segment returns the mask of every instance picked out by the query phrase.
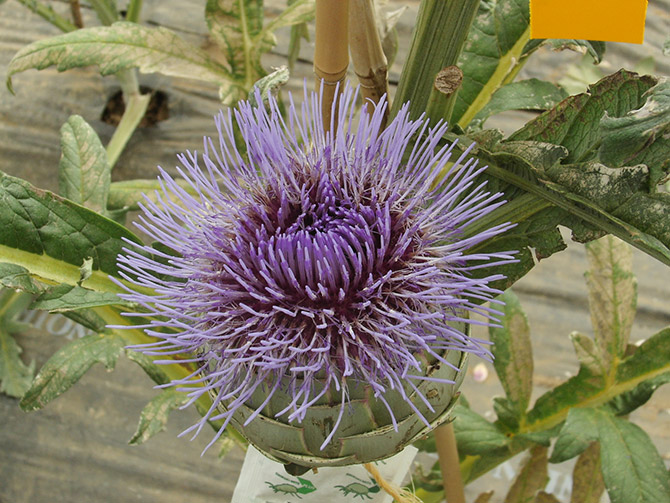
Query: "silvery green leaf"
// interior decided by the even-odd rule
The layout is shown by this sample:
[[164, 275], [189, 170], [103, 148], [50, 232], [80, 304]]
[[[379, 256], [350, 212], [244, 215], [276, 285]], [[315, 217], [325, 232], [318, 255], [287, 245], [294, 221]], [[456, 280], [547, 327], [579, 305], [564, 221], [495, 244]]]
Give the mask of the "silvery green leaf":
[[10, 61], [7, 72], [7, 85], [12, 91], [11, 78], [14, 74], [33, 68], [39, 70], [55, 65], [59, 71], [94, 65], [98, 66], [102, 75], [113, 74], [128, 68], [137, 68], [144, 73], [161, 73], [165, 75], [196, 79], [218, 84], [222, 90], [231, 90], [240, 86], [239, 82], [223, 67], [208, 57], [204, 52], [181, 39], [175, 32], [163, 27], [151, 28], [128, 22], [119, 22], [107, 27], [96, 27], [83, 29], [34, 42], [22, 48]]
[[573, 481], [571, 497], [571, 503], [599, 503], [605, 487], [601, 472], [600, 455], [600, 447], [598, 443], [594, 441], [579, 457], [575, 465], [573, 472]]
[[538, 492], [544, 488], [549, 480], [548, 473], [547, 448], [542, 446], [534, 446], [529, 452], [515, 480], [506, 496], [504, 503], [525, 503], [533, 499]]
[[499, 378], [509, 400], [513, 406], [517, 417], [523, 416], [527, 408], [532, 390], [533, 361], [529, 327], [527, 318], [521, 307], [519, 300], [512, 291], [508, 290], [498, 298], [505, 303], [503, 310], [504, 315], [501, 320], [502, 327], [489, 327], [489, 338], [493, 343], [494, 365]]
[[61, 348], [46, 362], [35, 378], [30, 388], [23, 397], [20, 403], [21, 408], [26, 411], [39, 409], [66, 391], [79, 380], [84, 373], [95, 363], [100, 362], [109, 370], [113, 369], [120, 354], [126, 344], [122, 337], [113, 333], [90, 335], [74, 341]]
[[132, 445], [138, 445], [143, 443], [156, 434], [165, 430], [170, 412], [175, 409], [186, 403], [189, 399], [188, 394], [172, 389], [162, 391], [162, 392], [152, 399], [142, 410], [137, 430], [128, 443]]
[[62, 196], [102, 214], [106, 213], [109, 187], [111, 180], [111, 170], [107, 160], [107, 153], [97, 134], [83, 118], [73, 114], [61, 128], [61, 158], [59, 164], [59, 191]]
[[591, 321], [595, 334], [595, 339], [601, 352], [604, 368], [615, 370], [618, 361], [622, 358], [630, 336], [637, 305], [637, 283], [632, 271], [632, 248], [614, 236], [607, 236], [586, 245], [587, 256], [590, 268], [586, 274]]

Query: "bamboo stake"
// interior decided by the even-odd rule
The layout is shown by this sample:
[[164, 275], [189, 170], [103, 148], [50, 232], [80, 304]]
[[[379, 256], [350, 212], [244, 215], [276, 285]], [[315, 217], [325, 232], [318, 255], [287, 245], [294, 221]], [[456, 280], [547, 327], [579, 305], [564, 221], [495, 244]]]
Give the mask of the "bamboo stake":
[[465, 503], [464, 488], [461, 475], [457, 446], [453, 428], [453, 424], [450, 422], [436, 428], [434, 432], [439, 461], [443, 479], [445, 498], [448, 503]]
[[[374, 0], [350, 0], [349, 21], [350, 25], [349, 32], [349, 39], [352, 62], [361, 87], [362, 98], [378, 103], [385, 94], [388, 102], [388, 62], [383, 50], [381, 41], [377, 27]], [[388, 115], [388, 107], [383, 121], [385, 122]]]
[[348, 34], [348, 20], [349, 0], [317, 0], [315, 13], [316, 19], [314, 70], [316, 77], [316, 87], [317, 91], [323, 86], [322, 103], [323, 125], [327, 132], [331, 126], [331, 109], [335, 96], [336, 90], [343, 85], [349, 63]]

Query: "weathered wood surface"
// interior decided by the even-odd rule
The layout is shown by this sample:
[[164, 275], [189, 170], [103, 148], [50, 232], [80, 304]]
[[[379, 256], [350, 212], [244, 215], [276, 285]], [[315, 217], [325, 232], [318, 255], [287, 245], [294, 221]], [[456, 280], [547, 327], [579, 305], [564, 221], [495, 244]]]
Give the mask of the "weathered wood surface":
[[[17, 401], [0, 395], [0, 499], [1, 503], [144, 502], [229, 502], [243, 455], [237, 449], [220, 461], [213, 450], [200, 457], [208, 432], [193, 442], [176, 435], [198, 418], [194, 409], [172, 413], [168, 429], [140, 447], [126, 445], [135, 430], [140, 409], [157, 393], [139, 368], [122, 358], [112, 374], [95, 367], [67, 394], [40, 411], [28, 414], [19, 411]], [[40, 187], [55, 189], [59, 147], [59, 128], [72, 113], [84, 116], [107, 142], [114, 130], [99, 120], [105, 101], [117, 87], [113, 78], [100, 78], [92, 67], [59, 74], [53, 69], [25, 72], [14, 77], [15, 97], [0, 85], [0, 170], [23, 177]], [[542, 263], [517, 285], [516, 289], [530, 318], [536, 362], [535, 397], [576, 371], [576, 363], [567, 335], [574, 330], [591, 333], [582, 274], [586, 266], [583, 248], [576, 245]], [[170, 119], [153, 128], [138, 130], [115, 170], [113, 178], [154, 177], [157, 163], [169, 168], [175, 165], [175, 154], [186, 149], [200, 149], [202, 135], [216, 133], [210, 117], [218, 111], [216, 88], [190, 81], [151, 75], [140, 78], [142, 83], [162, 90], [169, 95]], [[635, 253], [635, 271], [640, 282], [639, 311], [634, 330], [634, 339], [647, 337], [670, 322], [670, 276], [667, 269], [647, 256]], [[611, 71], [650, 55], [657, 60], [657, 74], [670, 75], [670, 58], [663, 58], [660, 47], [669, 32], [670, 7], [668, 2], [651, 2], [647, 23], [647, 42], [642, 46], [610, 43], [608, 59]], [[4, 69], [14, 53], [30, 42], [59, 32], [12, 0], [0, 6], [0, 68]], [[204, 44], [205, 25], [202, 16], [204, 0], [172, 1], [145, 0], [144, 21], [168, 25], [193, 42]], [[649, 432], [666, 459], [670, 458], [670, 390], [662, 390], [632, 418]], [[35, 360], [38, 367], [73, 334], [53, 320], [51, 328], [62, 335], [49, 336], [44, 325], [18, 338], [26, 361]], [[580, 56], [542, 51], [524, 72], [528, 76], [558, 78]], [[502, 391], [493, 376], [482, 384], [467, 380], [464, 388], [473, 406], [482, 413], [490, 410], [490, 398]], [[406, 53], [417, 2], [411, 0], [399, 27], [401, 47], [390, 77], [396, 80]], [[299, 89], [304, 77], [311, 81], [310, 45], [305, 43], [292, 86]], [[489, 125], [512, 132], [529, 114], [510, 113], [491, 121]], [[286, 31], [280, 33], [280, 46], [264, 61], [268, 67], [284, 62]], [[67, 2], [55, 2], [56, 8], [67, 11]], [[489, 489], [498, 482], [491, 479], [480, 490]], [[85, 19], [93, 25], [91, 13], [85, 10]], [[284, 1], [272, 0], [270, 10]]]

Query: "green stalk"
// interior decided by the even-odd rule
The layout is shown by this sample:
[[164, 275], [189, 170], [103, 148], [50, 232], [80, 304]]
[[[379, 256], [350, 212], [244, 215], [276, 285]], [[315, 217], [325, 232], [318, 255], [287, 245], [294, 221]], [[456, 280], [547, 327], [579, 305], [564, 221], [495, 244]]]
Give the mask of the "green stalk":
[[116, 9], [114, 0], [89, 0], [92, 8], [95, 10], [98, 18], [103, 25], [108, 26], [119, 20], [119, 14]]
[[125, 19], [128, 21], [138, 23], [142, 7], [142, 0], [131, 0], [127, 8]]
[[64, 32], [69, 32], [77, 30], [77, 26], [65, 18], [56, 13], [52, 8], [39, 3], [35, 0], [17, 0], [22, 4], [41, 17]]
[[477, 13], [480, 0], [422, 0], [409, 54], [404, 65], [390, 117], [395, 116], [403, 104], [410, 101], [410, 117], [416, 120], [425, 110], [432, 120], [450, 119], [443, 114], [448, 113], [449, 106], [433, 107], [431, 111], [426, 110], [433, 88], [434, 80], [438, 72], [445, 67], [457, 64], [473, 21]]
[[532, 217], [544, 209], [552, 206], [552, 203], [529, 193], [525, 193], [515, 198], [468, 226], [463, 233], [463, 238], [471, 237], [479, 233], [498, 225], [506, 223], [520, 223]]
[[150, 100], [150, 95], [140, 95], [139, 87], [135, 68], [119, 71], [116, 75], [121, 85], [126, 106], [122, 118], [107, 147], [107, 155], [110, 168], [114, 166], [130, 138], [144, 116]]
[[[190, 375], [193, 371], [190, 365], [175, 360], [175, 363], [169, 365], [161, 364], [160, 367], [163, 373], [171, 380], [180, 380], [185, 378]], [[104, 307], [92, 308], [108, 325], [124, 325], [128, 324], [128, 319], [122, 316], [117, 308], [110, 306], [102, 306]], [[135, 345], [155, 342], [157, 340], [147, 335], [142, 329], [129, 328], [116, 332], [130, 345]], [[207, 394], [203, 394], [195, 403], [196, 408], [201, 415], [206, 414], [212, 404], [211, 398]], [[227, 426], [227, 435], [234, 440], [243, 448], [247, 443], [246, 439], [236, 430], [232, 426]], [[209, 422], [216, 431], [222, 426], [223, 421]], [[158, 356], [148, 355], [153, 360], [159, 359], [163, 360], [167, 358], [165, 355]], [[161, 381], [156, 384], [163, 384]]]

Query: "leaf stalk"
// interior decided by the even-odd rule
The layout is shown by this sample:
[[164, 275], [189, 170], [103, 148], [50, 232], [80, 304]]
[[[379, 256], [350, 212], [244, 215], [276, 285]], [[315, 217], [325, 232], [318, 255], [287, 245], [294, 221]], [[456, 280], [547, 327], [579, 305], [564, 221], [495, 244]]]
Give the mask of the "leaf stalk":
[[[390, 117], [395, 116], [405, 102], [410, 102], [410, 117], [415, 120], [425, 111], [433, 88], [435, 78], [439, 71], [447, 66], [456, 65], [465, 44], [469, 32], [478, 10], [480, 0], [423, 0], [420, 7], [409, 55], [405, 61]], [[445, 116], [443, 110], [440, 116], [434, 109], [429, 117], [436, 121], [440, 119], [450, 120], [450, 116]]]

